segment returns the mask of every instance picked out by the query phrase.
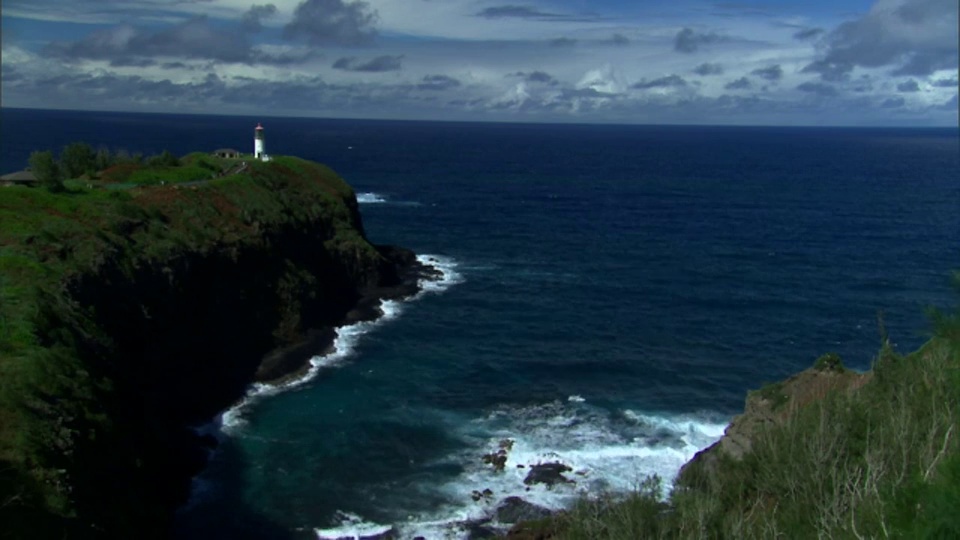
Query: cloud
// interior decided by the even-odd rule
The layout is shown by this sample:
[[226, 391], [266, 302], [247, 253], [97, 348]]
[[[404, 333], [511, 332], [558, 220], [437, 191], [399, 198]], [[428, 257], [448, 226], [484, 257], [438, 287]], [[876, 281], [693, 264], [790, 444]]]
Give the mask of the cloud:
[[132, 63], [138, 57], [172, 57], [219, 60], [229, 62], [251, 62], [251, 47], [242, 34], [213, 26], [205, 16], [198, 16], [167, 28], [156, 30], [126, 24], [94, 31], [79, 41], [67, 43], [61, 42], [51, 43], [44, 48], [44, 54], [67, 61], [83, 59], [106, 60], [123, 63]]
[[642, 90], [656, 88], [683, 87], [687, 85], [687, 81], [680, 76], [675, 74], [674, 74], [648, 81], [644, 80], [630, 86], [630, 88]]
[[139, 57], [120, 57], [110, 61], [110, 67], [135, 67], [142, 68], [155, 66], [157, 63], [154, 59]]
[[904, 98], [900, 97], [896, 97], [892, 98], [889, 98], [883, 101], [880, 105], [881, 108], [890, 109], [895, 108], [899, 108], [904, 106], [905, 102]]
[[377, 12], [371, 10], [368, 3], [361, 1], [346, 2], [342, 0], [305, 0], [296, 7], [292, 20], [284, 27], [283, 34], [286, 39], [303, 39], [312, 45], [344, 45], [349, 46], [364, 45], [372, 42], [377, 33], [374, 26], [378, 18]]
[[333, 68], [346, 71], [379, 73], [380, 72], [396, 71], [401, 69], [402, 55], [395, 56], [383, 55], [364, 61], [354, 57], [345, 57], [337, 59], [332, 66]]
[[[250, 65], [259, 64], [282, 66], [301, 63], [318, 55], [317, 51], [305, 50], [287, 50], [278, 46], [252, 46], [242, 27], [230, 27], [213, 23], [206, 16], [197, 16], [168, 27], [158, 29], [123, 24], [93, 31], [80, 40], [72, 42], [51, 42], [41, 50], [41, 54], [68, 63], [83, 60], [99, 60], [109, 62], [112, 67], [151, 67], [159, 61], [164, 69], [174, 69], [174, 64], [187, 60], [207, 60], [215, 62], [246, 64]], [[207, 69], [212, 69], [215, 64], [211, 63]]]
[[263, 5], [252, 5], [249, 10], [242, 15], [241, 20], [242, 27], [249, 32], [259, 32], [262, 28], [262, 19], [271, 17], [277, 13], [277, 7], [273, 4], [267, 4]]
[[946, 88], [957, 88], [958, 84], [958, 78], [955, 77], [951, 79], [940, 79], [932, 81], [931, 85], [935, 87]]
[[724, 72], [722, 65], [718, 63], [703, 63], [696, 67], [693, 71], [697, 74], [702, 76], [719, 75]]
[[513, 5], [504, 5], [487, 8], [477, 13], [477, 16], [491, 19], [506, 18], [531, 18], [535, 19], [552, 18], [557, 17], [557, 14], [544, 12], [532, 7]]
[[698, 50], [701, 45], [710, 44], [725, 41], [728, 39], [714, 33], [699, 33], [689, 28], [684, 28], [676, 34], [674, 42], [674, 50], [683, 53], [692, 53]]
[[489, 19], [498, 19], [515, 18], [542, 21], [557, 21], [588, 22], [600, 20], [598, 16], [591, 14], [567, 14], [547, 12], [534, 7], [519, 5], [500, 5], [486, 8], [476, 13], [476, 16]]
[[[595, 90], [597, 94], [591, 97], [609, 97], [621, 94], [626, 88], [618, 71], [612, 66], [608, 64], [596, 69], [591, 69], [584, 74], [575, 86], [576, 90]], [[590, 97], [585, 95], [579, 97]]]
[[562, 98], [567, 99], [583, 98], [592, 99], [606, 99], [618, 96], [620, 94], [609, 92], [605, 92], [592, 87], [586, 87], [584, 88], [568, 88], [562, 90]]
[[797, 89], [807, 93], [810, 93], [825, 97], [830, 97], [838, 95], [837, 89], [833, 86], [828, 84], [812, 82], [806, 82], [796, 86]]
[[577, 40], [575, 39], [564, 37], [549, 40], [549, 45], [556, 47], [569, 47], [573, 46], [577, 44]]
[[750, 73], [769, 81], [776, 81], [781, 79], [783, 75], [783, 71], [780, 65], [778, 64], [754, 70]]
[[29, 94], [39, 96], [46, 101], [57, 101], [74, 106], [89, 103], [114, 106], [145, 101], [164, 108], [205, 101], [211, 97], [221, 95], [225, 89], [225, 85], [217, 76], [212, 74], [201, 81], [182, 84], [178, 84], [166, 79], [154, 81], [137, 76], [122, 76], [111, 73], [82, 73], [76, 74], [65, 73], [31, 80]]
[[774, 13], [769, 7], [756, 2], [752, 3], [746, 2], [716, 2], [712, 7], [718, 11], [713, 14], [722, 17], [746, 17], [750, 16], [767, 17], [773, 16]]
[[897, 91], [905, 93], [912, 93], [919, 92], [920, 88], [918, 82], [912, 78], [897, 85]]
[[958, 23], [958, 2], [954, 0], [877, 0], [868, 13], [859, 19], [841, 24], [824, 38], [825, 48], [817, 60], [806, 67], [804, 71], [821, 73], [824, 80], [839, 80], [858, 66], [868, 68], [891, 67], [894, 75], [927, 76], [940, 69], [957, 69], [958, 61], [957, 27]]
[[532, 72], [516, 72], [508, 75], [512, 77], [518, 77], [529, 83], [540, 83], [554, 85], [558, 84], [558, 81], [553, 77], [547, 73], [542, 71], [534, 71]]
[[9, 66], [6, 57], [1, 67], [6, 100], [25, 106], [54, 102], [73, 108], [112, 108], [120, 110], [204, 112], [212, 109], [228, 114], [248, 114], [252, 107], [288, 114], [319, 116], [392, 115], [407, 118], [468, 119], [527, 120], [588, 119], [592, 121], [622, 122], [624, 118], [640, 118], [649, 123], [764, 123], [799, 124], [878, 122], [910, 123], [923, 114], [939, 124], [955, 124], [956, 98], [938, 97], [924, 108], [912, 108], [910, 118], [898, 114], [898, 109], [881, 107], [882, 100], [896, 96], [875, 96], [858, 100], [838, 99], [798, 99], [799, 90], [780, 99], [762, 98], [743, 92], [729, 92], [716, 98], [687, 92], [624, 92], [612, 67], [591, 70], [576, 87], [534, 86], [518, 79], [511, 92], [504, 94], [502, 77], [488, 88], [479, 83], [464, 84], [446, 75], [431, 75], [410, 83], [356, 82], [338, 83], [315, 76], [287, 74], [284, 80], [270, 80], [241, 75], [201, 78], [190, 81], [160, 76], [158, 80], [99, 71], [85, 74], [74, 72], [59, 73], [27, 62]]
[[461, 86], [461, 82], [457, 79], [446, 75], [428, 75], [422, 78], [422, 81], [415, 87], [420, 90], [437, 91], [446, 90]]
[[623, 35], [618, 33], [616, 33], [610, 38], [609, 43], [620, 46], [625, 46], [630, 44], [630, 39]]
[[853, 64], [848, 62], [838, 62], [825, 60], [817, 60], [806, 65], [801, 71], [801, 73], [819, 73], [821, 80], [832, 82], [840, 82], [849, 79], [849, 75], [853, 68]]
[[806, 40], [814, 38], [821, 35], [825, 32], [823, 28], [807, 28], [798, 31], [792, 35], [796, 40]]
[[742, 77], [726, 84], [724, 88], [728, 90], [738, 90], [749, 89], [752, 85], [750, 81], [747, 77]]

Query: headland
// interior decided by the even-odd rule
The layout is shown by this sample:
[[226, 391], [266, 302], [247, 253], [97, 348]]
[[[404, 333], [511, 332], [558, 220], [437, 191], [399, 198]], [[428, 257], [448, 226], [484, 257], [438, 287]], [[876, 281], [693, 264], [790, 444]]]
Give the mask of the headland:
[[214, 440], [191, 431], [242, 397], [249, 383], [284, 380], [306, 370], [311, 357], [330, 347], [336, 326], [378, 317], [380, 299], [405, 297], [417, 293], [419, 281], [433, 274], [406, 248], [373, 245], [366, 239], [354, 191], [328, 167], [293, 157], [276, 156], [267, 162], [194, 154], [165, 163], [124, 162], [65, 181], [54, 189], [15, 186], [0, 188], [0, 322], [0, 516], [5, 534], [12, 538], [166, 538], [174, 511], [187, 498], [191, 476], [199, 471]]

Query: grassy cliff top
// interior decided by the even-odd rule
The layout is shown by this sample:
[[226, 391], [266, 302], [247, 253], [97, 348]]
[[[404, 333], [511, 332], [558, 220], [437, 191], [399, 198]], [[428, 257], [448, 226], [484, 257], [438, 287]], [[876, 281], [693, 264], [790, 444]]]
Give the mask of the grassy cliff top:
[[202, 154], [192, 154], [169, 164], [126, 163], [65, 180], [63, 190], [54, 193], [44, 188], [0, 187], [0, 519], [7, 510], [18, 515], [35, 511], [43, 514], [31, 522], [42, 522], [45, 511], [71, 516], [70, 487], [62, 470], [49, 464], [67, 459], [78, 437], [110, 432], [111, 417], [103, 412], [99, 396], [112, 395], [115, 381], [102, 374], [115, 368], [103, 365], [99, 372], [79, 357], [78, 351], [103, 346], [106, 358], [114, 353], [110, 339], [92, 322], [98, 315], [71, 297], [71, 287], [79, 281], [95, 282], [109, 266], [112, 278], [133, 282], [145, 267], [163, 269], [178, 258], [242, 251], [246, 246], [268, 251], [278, 235], [291, 231], [317, 239], [330, 256], [352, 261], [377, 259], [379, 255], [364, 237], [353, 190], [328, 167], [295, 157], [276, 157], [270, 162], [223, 160]]
[[629, 498], [603, 497], [581, 500], [574, 508], [551, 519], [519, 525], [509, 536], [516, 539], [594, 539], [701, 538], [960, 538], [960, 515], [956, 512], [960, 498], [960, 312], [955, 316], [939, 316], [934, 339], [905, 357], [884, 344], [869, 373], [846, 371], [835, 355], [825, 355], [812, 367], [788, 379], [749, 393], [744, 413], [733, 420], [720, 442], [696, 456], [681, 472], [671, 493], [664, 494], [660, 478], [648, 478]]
[[[92, 271], [122, 245], [136, 245], [141, 259], [162, 259], [182, 249], [201, 250], [225, 243], [251, 240], [261, 225], [311, 220], [329, 212], [334, 222], [342, 225], [343, 240], [347, 242], [357, 226], [349, 206], [354, 197], [352, 189], [328, 167], [294, 157], [278, 157], [270, 162], [228, 160], [192, 153], [177, 167], [153, 167], [137, 164], [118, 165], [103, 171], [98, 180], [67, 180], [67, 190], [56, 194], [40, 188], [8, 187], [0, 190], [0, 358], [18, 357], [39, 344], [32, 329], [37, 307], [36, 295], [41, 291], [53, 292], [73, 274]], [[288, 200], [300, 200], [304, 204], [284, 205]]]

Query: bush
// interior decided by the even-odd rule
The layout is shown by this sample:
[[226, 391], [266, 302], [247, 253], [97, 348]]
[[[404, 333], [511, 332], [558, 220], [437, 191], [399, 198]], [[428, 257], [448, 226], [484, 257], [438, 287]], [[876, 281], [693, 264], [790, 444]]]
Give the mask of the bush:
[[42, 185], [52, 192], [60, 192], [64, 190], [63, 180], [61, 168], [55, 159], [51, 151], [37, 151], [30, 153], [29, 162], [32, 171]]
[[60, 158], [60, 165], [67, 178], [76, 178], [86, 173], [91, 173], [95, 171], [97, 157], [89, 144], [79, 142], [75, 142], [66, 146], [61, 153]]
[[180, 160], [170, 152], [165, 150], [159, 155], [151, 157], [148, 161], [149, 167], [176, 167], [180, 165]]
[[846, 370], [839, 355], [831, 352], [821, 356], [814, 362], [814, 369], [817, 371], [831, 371], [843, 373]]

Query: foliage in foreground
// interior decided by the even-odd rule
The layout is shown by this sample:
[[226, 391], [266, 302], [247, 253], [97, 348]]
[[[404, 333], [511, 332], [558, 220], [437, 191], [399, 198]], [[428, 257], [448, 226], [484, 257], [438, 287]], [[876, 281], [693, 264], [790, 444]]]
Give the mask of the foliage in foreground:
[[936, 314], [934, 338], [917, 351], [902, 357], [885, 344], [874, 362], [871, 381], [854, 391], [839, 391], [793, 412], [783, 423], [763, 431], [740, 462], [721, 455], [719, 466], [711, 472], [693, 465], [682, 474], [666, 502], [661, 499], [658, 479], [651, 479], [626, 500], [585, 500], [553, 521], [540, 524], [555, 539], [714, 538], [960, 538], [960, 388], [960, 316]]

